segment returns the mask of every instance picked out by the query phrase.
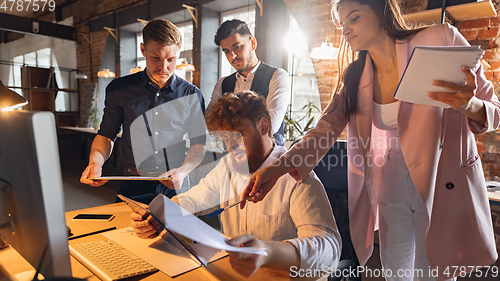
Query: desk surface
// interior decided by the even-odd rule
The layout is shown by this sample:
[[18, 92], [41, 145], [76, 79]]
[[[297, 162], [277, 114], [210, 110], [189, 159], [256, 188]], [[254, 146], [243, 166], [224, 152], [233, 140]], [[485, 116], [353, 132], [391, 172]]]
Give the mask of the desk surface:
[[[67, 224], [71, 229], [74, 236], [115, 226], [118, 228], [128, 227], [130, 224], [130, 208], [123, 203], [117, 203], [108, 205], [81, 210], [74, 211], [66, 213], [66, 218]], [[276, 280], [290, 280], [289, 273], [282, 271], [272, 270], [264, 268], [261, 269], [249, 279], [245, 279], [234, 271], [230, 266], [228, 257], [222, 259], [209, 264], [208, 271], [202, 268], [199, 268], [183, 274], [174, 278], [171, 278], [163, 273], [159, 272], [138, 277], [134, 280], [177, 280], [181, 281], [186, 280], [263, 280], [267, 279]], [[112, 213], [116, 216], [112, 221], [108, 222], [88, 221], [89, 222], [80, 221], [76, 222], [71, 220], [75, 215], [82, 212], [89, 213]], [[81, 278], [88, 278], [89, 281], [100, 280], [96, 277], [75, 259], [71, 256], [71, 264], [74, 276]], [[101, 240], [105, 239], [103, 235], [98, 234], [69, 241], [69, 245], [83, 242]]]
[[[93, 128], [79, 127], [63, 126], [59, 126], [56, 128], [60, 129], [74, 131], [91, 134], [97, 134], [98, 130]], [[121, 138], [122, 134], [122, 131], [120, 131], [117, 136], [119, 138]]]
[[97, 134], [98, 130], [97, 130], [93, 128], [80, 127], [62, 126], [58, 126], [58, 128], [62, 129], [75, 131], [87, 133], [93, 134]]
[[[112, 227], [122, 228], [130, 226], [130, 208], [123, 203], [118, 203], [86, 209], [73, 211], [66, 213], [66, 220], [67, 224], [71, 229], [74, 236]], [[264, 268], [259, 269], [252, 277], [248, 279], [241, 276], [232, 269], [229, 263], [229, 259], [226, 257], [208, 265], [208, 271], [201, 267], [173, 278], [159, 271], [154, 273], [126, 279], [131, 280], [177, 280], [181, 281], [188, 280], [274, 280], [289, 280], [291, 279], [288, 271], [281, 271]], [[9, 247], [0, 251], [0, 263], [5, 271], [0, 273], [0, 278], [24, 272], [29, 273], [31, 279], [35, 270], [13, 249]], [[71, 221], [76, 214], [83, 213], [111, 213], [115, 214], [115, 218], [111, 221], [107, 222], [91, 221]], [[71, 257], [72, 272], [74, 277], [83, 278], [88, 278], [89, 281], [99, 281], [100, 279], [95, 276], [86, 268], [75, 259]], [[68, 241], [72, 244], [93, 241], [104, 240], [106, 238], [100, 234], [97, 234]], [[293, 280], [317, 280], [309, 278], [293, 278]]]
[[494, 192], [488, 191], [488, 197], [490, 201], [493, 201], [500, 202], [500, 192]]

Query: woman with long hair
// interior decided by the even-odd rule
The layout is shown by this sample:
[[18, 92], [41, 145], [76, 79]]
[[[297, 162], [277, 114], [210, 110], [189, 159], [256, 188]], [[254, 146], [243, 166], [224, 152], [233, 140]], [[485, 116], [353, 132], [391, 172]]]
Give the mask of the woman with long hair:
[[426, 27], [411, 28], [406, 25], [394, 0], [338, 0], [333, 5], [334, 20], [342, 27], [344, 51], [352, 51], [352, 60], [343, 72], [334, 96], [315, 127], [287, 153], [270, 166], [255, 173], [242, 196], [253, 195], [253, 202], [262, 201], [280, 176], [288, 172], [298, 181], [302, 181], [323, 157], [348, 124], [348, 173], [350, 233], [360, 264], [364, 265], [373, 252], [373, 232], [378, 229], [382, 265], [387, 280], [447, 280], [495, 262], [497, 256], [490, 212], [482, 166], [477, 150], [474, 135], [498, 129], [500, 125], [500, 104], [491, 83], [486, 79], [481, 64], [475, 72], [466, 67], [461, 68], [467, 79], [465, 86], [442, 81], [433, 81], [434, 85], [444, 88], [442, 92], [427, 93], [430, 98], [449, 104], [449, 109], [397, 101], [393, 95], [415, 45], [446, 46], [470, 45], [455, 27], [445, 24]]

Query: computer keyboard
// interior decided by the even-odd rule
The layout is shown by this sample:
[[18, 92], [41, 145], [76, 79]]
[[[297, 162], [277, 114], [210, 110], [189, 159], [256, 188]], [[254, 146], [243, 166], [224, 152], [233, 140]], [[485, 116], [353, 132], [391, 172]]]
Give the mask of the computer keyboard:
[[72, 256], [78, 260], [98, 277], [102, 280], [107, 281], [117, 280], [156, 271], [157, 269], [145, 261], [113, 241], [111, 240], [103, 240], [101, 241], [91, 242], [69, 245], [69, 249]]

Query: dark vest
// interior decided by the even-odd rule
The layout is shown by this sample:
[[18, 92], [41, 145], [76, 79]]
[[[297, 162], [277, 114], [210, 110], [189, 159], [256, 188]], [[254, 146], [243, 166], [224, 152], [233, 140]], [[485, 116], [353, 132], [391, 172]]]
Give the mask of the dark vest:
[[[277, 69], [277, 68], [268, 65], [261, 62], [258, 68], [255, 73], [250, 90], [251, 90], [267, 98], [269, 91], [269, 85], [273, 75]], [[222, 93], [234, 92], [236, 81], [236, 72], [223, 79], [222, 83]], [[275, 144], [282, 146], [284, 145], [284, 139], [283, 135], [284, 129], [284, 119], [278, 131], [278, 132], [273, 135], [275, 139]]]

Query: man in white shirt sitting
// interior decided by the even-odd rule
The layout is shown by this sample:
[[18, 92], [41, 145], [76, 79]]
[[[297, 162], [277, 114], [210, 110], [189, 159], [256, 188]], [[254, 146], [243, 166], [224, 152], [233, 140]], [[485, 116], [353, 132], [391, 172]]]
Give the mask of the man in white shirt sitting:
[[[237, 253], [229, 253], [230, 263], [234, 270], [244, 276], [250, 276], [262, 266], [282, 270], [316, 269], [329, 270], [337, 266], [341, 251], [341, 241], [327, 196], [321, 183], [313, 172], [300, 184], [288, 175], [281, 177], [264, 200], [254, 204], [247, 204], [242, 210], [238, 205], [219, 214], [223, 233], [233, 238], [227, 242], [234, 246], [266, 248], [267, 256]], [[223, 207], [238, 201], [250, 175], [262, 168], [267, 167], [287, 151], [284, 147], [275, 145], [271, 137], [271, 119], [263, 97], [249, 91], [234, 94], [230, 93], [226, 94], [208, 108], [205, 116], [208, 130], [220, 140], [218, 146], [229, 152], [211, 172], [195, 186], [185, 193], [176, 196], [171, 199], [193, 214], [206, 214], [218, 207]], [[152, 238], [156, 236], [156, 231], [152, 224], [151, 218], [144, 220], [140, 214], [131, 213], [132, 227], [140, 238]]]
[[219, 79], [215, 86], [212, 94], [210, 103], [214, 103], [225, 93], [229, 92], [236, 93], [242, 91], [251, 90], [265, 97], [272, 123], [272, 127], [271, 134], [274, 136], [276, 145], [284, 146], [284, 140], [283, 134], [284, 130], [284, 119], [286, 111], [290, 101], [290, 81], [288, 73], [283, 69], [268, 65], [258, 59], [256, 55], [257, 41], [251, 32], [247, 24], [240, 20], [234, 19], [223, 22], [217, 31], [213, 41], [222, 50], [231, 66], [235, 68], [236, 72], [228, 76]]

